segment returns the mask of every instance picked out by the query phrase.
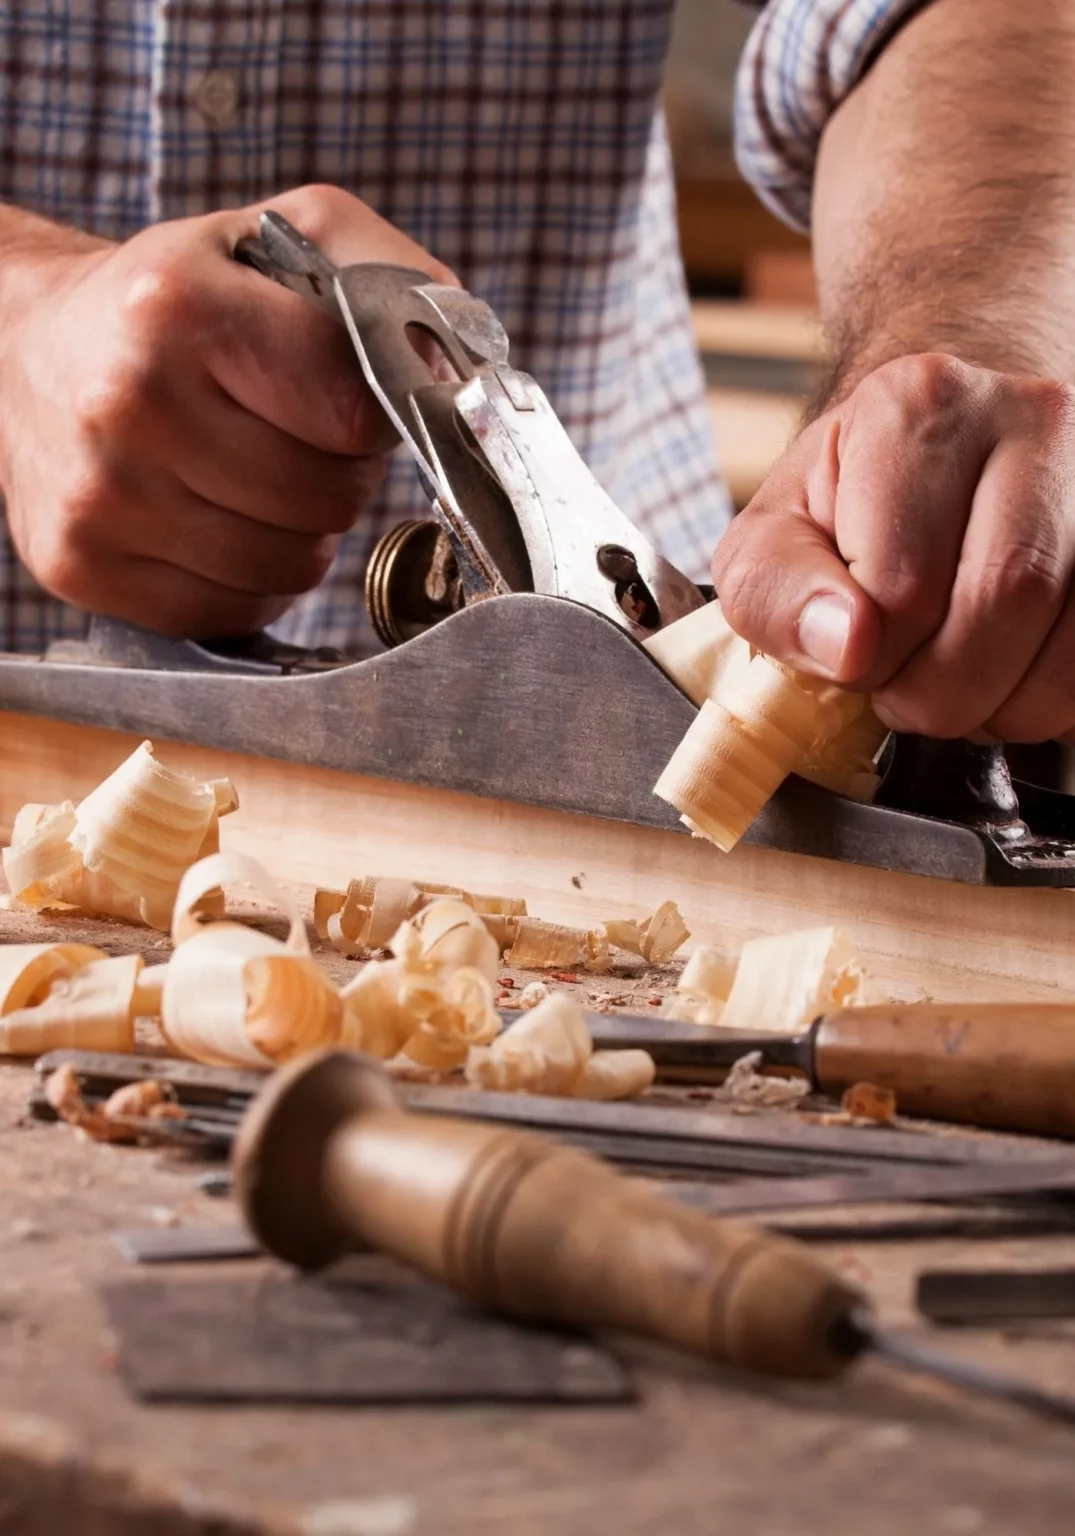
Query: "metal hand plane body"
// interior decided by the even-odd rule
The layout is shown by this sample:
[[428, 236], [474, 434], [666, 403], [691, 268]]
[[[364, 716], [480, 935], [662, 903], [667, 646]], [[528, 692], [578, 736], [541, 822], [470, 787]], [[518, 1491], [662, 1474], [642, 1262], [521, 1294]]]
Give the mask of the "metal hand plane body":
[[[346, 323], [364, 377], [414, 460], [450, 549], [458, 605], [508, 593], [533, 592], [578, 602], [612, 620], [638, 640], [696, 608], [704, 600], [697, 587], [660, 556], [597, 484], [534, 378], [509, 366], [509, 339], [489, 305], [462, 289], [435, 283], [419, 270], [369, 263], [339, 269], [277, 214], [263, 215], [260, 240], [242, 242], [236, 255], [266, 275], [319, 303]], [[394, 610], [414, 600], [414, 574], [395, 570], [396, 592], [378, 593], [370, 605], [375, 624], [389, 642], [403, 637]], [[429, 559], [441, 588], [430, 600], [444, 602], [444, 553], [428, 541], [417, 541], [411, 559]]]
[[[381, 539], [366, 573], [365, 606], [388, 652], [362, 662], [304, 651], [268, 639], [210, 646], [169, 640], [111, 620], [93, 619], [87, 641], [56, 643], [44, 658], [0, 655], [0, 709], [684, 832], [675, 812], [651, 791], [696, 712], [638, 642], [703, 603], [705, 595], [651, 547], [592, 478], [536, 381], [508, 365], [508, 338], [491, 308], [463, 290], [434, 283], [422, 272], [377, 264], [338, 269], [284, 220], [267, 213], [258, 240], [242, 241], [236, 257], [326, 309], [348, 327], [361, 371], [412, 455], [432, 505], [433, 519], [399, 525]], [[995, 763], [967, 765], [966, 756], [986, 749], [902, 739], [881, 792], [887, 804], [859, 805], [794, 778], [787, 780], [744, 838], [753, 845], [972, 883], [1075, 886], [1075, 817], [1069, 797], [1020, 789], [1021, 816], [998, 748]]]

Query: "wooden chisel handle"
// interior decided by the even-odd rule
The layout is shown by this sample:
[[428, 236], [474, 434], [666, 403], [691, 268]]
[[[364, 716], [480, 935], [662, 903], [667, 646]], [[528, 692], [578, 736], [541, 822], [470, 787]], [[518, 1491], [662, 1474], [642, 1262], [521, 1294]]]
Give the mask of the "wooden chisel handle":
[[1075, 1005], [984, 1003], [980, 1004], [917, 1004], [852, 1007], [828, 1014], [813, 1027], [815, 1086], [836, 1097], [856, 1082], [866, 1081], [893, 1090], [901, 1113], [1027, 1133], [1065, 1137], [1075, 1136]]
[[248, 1222], [265, 1247], [291, 1263], [314, 1268], [357, 1248], [372, 1247], [408, 1262], [482, 1305], [526, 1319], [635, 1332], [741, 1367], [789, 1376], [820, 1377], [838, 1373], [852, 1358], [841, 1325], [864, 1299], [801, 1247], [744, 1224], [720, 1222], [650, 1193], [595, 1157], [533, 1134], [467, 1120], [416, 1116], [395, 1106], [383, 1072], [371, 1060], [339, 1051], [298, 1060], [277, 1074], [250, 1109], [236, 1149], [236, 1178]]

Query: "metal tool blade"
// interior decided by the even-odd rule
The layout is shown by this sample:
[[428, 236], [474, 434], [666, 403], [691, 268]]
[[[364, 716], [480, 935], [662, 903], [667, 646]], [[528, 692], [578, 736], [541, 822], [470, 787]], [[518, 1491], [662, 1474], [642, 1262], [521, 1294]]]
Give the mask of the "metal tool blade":
[[[753, 1035], [709, 1029], [667, 1019], [619, 1014], [586, 1013], [586, 1021], [595, 1047], [603, 1049], [645, 1049], [652, 1057], [658, 1069], [658, 1077], [665, 1080], [720, 1081], [735, 1062], [747, 1054], [760, 1052], [766, 1065], [793, 1069], [809, 1080], [812, 1072], [813, 1038], [811, 1030], [790, 1037], [764, 1033]], [[503, 1015], [507, 1024], [512, 1015]]]
[[143, 1265], [183, 1262], [228, 1261], [255, 1257], [264, 1252], [245, 1226], [233, 1224], [226, 1226], [183, 1226], [172, 1229], [153, 1227], [121, 1230], [113, 1233], [113, 1242], [123, 1256], [130, 1262]]
[[918, 1165], [887, 1166], [850, 1173], [804, 1177], [780, 1177], [737, 1180], [733, 1183], [675, 1185], [676, 1198], [712, 1214], [749, 1213], [893, 1202], [935, 1203], [1061, 1197], [1075, 1219], [1075, 1156], [1048, 1160], [1010, 1163], [1002, 1161], [971, 1166], [925, 1167]]
[[[396, 1090], [405, 1106], [422, 1113], [459, 1115], [517, 1125], [562, 1136], [620, 1161], [719, 1171], [835, 1171], [856, 1166], [878, 1168], [899, 1164], [926, 1167], [1021, 1166], [1029, 1172], [1056, 1159], [1053, 1145], [1020, 1137], [991, 1136], [987, 1141], [875, 1129], [830, 1128], [801, 1123], [788, 1117], [750, 1117], [675, 1109], [644, 1103], [603, 1103], [403, 1083]], [[171, 1083], [182, 1106], [194, 1105], [194, 1117], [208, 1113], [197, 1106], [216, 1103], [222, 1112], [214, 1124], [224, 1134], [225, 1107], [237, 1122], [250, 1097], [265, 1084], [263, 1075], [154, 1058], [60, 1050], [40, 1058], [35, 1067], [39, 1076], [69, 1064], [84, 1083], [87, 1097], [105, 1096], [121, 1083], [155, 1077]]]
[[262, 215], [259, 224], [259, 238], [246, 238], [239, 242], [234, 253], [236, 259], [300, 296], [316, 304], [337, 321], [343, 320], [333, 286], [335, 267], [315, 245], [278, 214], [270, 210]]
[[975, 1394], [991, 1397], [1020, 1407], [1042, 1417], [1070, 1424], [1075, 1423], [1075, 1397], [1051, 1391], [976, 1362], [956, 1357], [935, 1348], [929, 1343], [881, 1328], [868, 1314], [859, 1314], [848, 1322], [849, 1345], [860, 1352], [867, 1350], [904, 1369], [931, 1377]]

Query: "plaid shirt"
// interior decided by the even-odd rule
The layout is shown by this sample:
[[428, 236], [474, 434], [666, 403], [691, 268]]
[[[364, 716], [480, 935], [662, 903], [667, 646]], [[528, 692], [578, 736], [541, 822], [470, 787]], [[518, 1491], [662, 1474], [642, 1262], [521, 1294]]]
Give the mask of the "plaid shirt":
[[810, 228], [813, 173], [822, 131], [829, 117], [867, 71], [874, 59], [900, 28], [931, 0], [767, 0], [744, 0], [764, 11], [750, 36], [739, 67], [736, 94], [736, 149], [740, 170], [770, 209], [790, 224], [805, 231]]
[[[0, 9], [0, 199], [120, 240], [152, 222], [265, 199], [287, 187], [314, 181], [335, 182], [359, 195], [454, 268], [499, 313], [513, 341], [513, 363], [536, 375], [590, 466], [616, 500], [687, 573], [699, 577], [731, 511], [719, 479], [677, 246], [669, 158], [657, 102], [674, 0], [22, 0], [5, 0]], [[370, 547], [391, 521], [429, 512], [410, 462], [394, 462], [377, 506], [346, 539], [323, 586], [297, 603], [277, 630], [298, 643], [369, 648], [360, 586]], [[0, 531], [0, 648], [37, 651], [53, 637], [82, 633], [86, 617], [41, 593]]]

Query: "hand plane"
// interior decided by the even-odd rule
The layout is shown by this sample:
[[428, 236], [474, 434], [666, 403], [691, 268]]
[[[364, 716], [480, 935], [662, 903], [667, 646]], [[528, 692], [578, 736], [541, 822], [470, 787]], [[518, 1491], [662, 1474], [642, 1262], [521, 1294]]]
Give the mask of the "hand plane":
[[[361, 370], [412, 457], [431, 504], [431, 519], [398, 524], [379, 541], [366, 574], [364, 601], [386, 653], [361, 662], [284, 645], [264, 637], [215, 645], [169, 640], [108, 619], [93, 619], [86, 641], [56, 643], [44, 657], [0, 656], [0, 709], [683, 832], [678, 817], [650, 791], [693, 718], [694, 707], [638, 643], [712, 597], [660, 556], [599, 487], [534, 379], [509, 365], [509, 340], [491, 307], [464, 290], [434, 283], [420, 271], [372, 263], [338, 269], [284, 219], [267, 212], [258, 239], [242, 241], [236, 257], [325, 309], [347, 326]], [[791, 777], [757, 819], [744, 841], [760, 846], [975, 884], [1075, 886], [1075, 799], [1030, 786], [1013, 787], [1001, 749], [900, 738], [889, 741], [877, 804], [861, 805]]]

